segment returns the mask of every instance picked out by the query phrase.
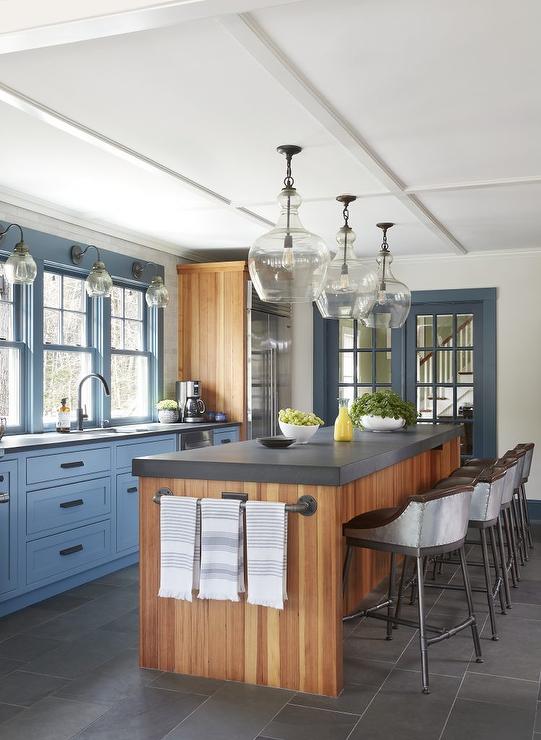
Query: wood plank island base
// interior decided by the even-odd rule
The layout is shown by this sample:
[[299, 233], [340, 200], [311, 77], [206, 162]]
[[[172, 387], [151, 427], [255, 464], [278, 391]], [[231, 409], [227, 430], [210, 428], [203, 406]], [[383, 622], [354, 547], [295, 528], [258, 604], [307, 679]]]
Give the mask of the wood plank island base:
[[[265, 685], [336, 697], [342, 687], [342, 615], [350, 610], [386, 576], [389, 555], [361, 549], [356, 553], [346, 594], [342, 596], [343, 523], [366, 510], [400, 504], [408, 495], [425, 490], [460, 466], [460, 425], [420, 425], [407, 431], [384, 435], [361, 433], [353, 443], [334, 443], [331, 429], [320, 429], [309, 445], [299, 445], [283, 450], [267, 450], [253, 441], [136, 459], [133, 464], [133, 474], [140, 476], [140, 553], [141, 589], [140, 665], [146, 668]], [[160, 558], [159, 523], [160, 508], [152, 498], [162, 486], [171, 489], [175, 496], [220, 497], [223, 492], [245, 493], [250, 500], [295, 502], [305, 494], [316, 498], [318, 509], [314, 516], [288, 515], [288, 548], [287, 601], [283, 611], [249, 605], [242, 596], [240, 602], [195, 600], [188, 602], [158, 597]]]

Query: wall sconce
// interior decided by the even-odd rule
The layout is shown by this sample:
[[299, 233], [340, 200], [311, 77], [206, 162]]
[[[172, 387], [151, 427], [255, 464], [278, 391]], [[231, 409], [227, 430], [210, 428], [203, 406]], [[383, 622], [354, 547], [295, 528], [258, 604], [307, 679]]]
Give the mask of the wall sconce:
[[4, 268], [5, 279], [12, 284], [32, 284], [37, 274], [37, 266], [24, 241], [23, 231], [20, 225], [12, 223], [7, 226], [4, 230], [0, 232], [0, 240], [5, 236], [10, 229], [15, 228], [19, 230], [20, 234], [20, 241], [16, 243], [15, 247], [5, 263]]
[[110, 297], [113, 285], [112, 279], [110, 275], [107, 271], [105, 265], [101, 260], [101, 255], [99, 249], [94, 245], [88, 245], [83, 249], [77, 245], [73, 245], [71, 249], [71, 260], [73, 264], [80, 265], [86, 252], [91, 248], [95, 249], [97, 253], [97, 261], [93, 264], [90, 272], [85, 282], [87, 294], [91, 297]]
[[[148, 307], [165, 308], [169, 301], [169, 294], [167, 289], [164, 284], [163, 279], [160, 275], [156, 274], [152, 279], [145, 296]], [[157, 267], [156, 263], [150, 262], [143, 263], [135, 260], [132, 264], [132, 274], [135, 279], [140, 280], [142, 279], [145, 268], [150, 265]]]

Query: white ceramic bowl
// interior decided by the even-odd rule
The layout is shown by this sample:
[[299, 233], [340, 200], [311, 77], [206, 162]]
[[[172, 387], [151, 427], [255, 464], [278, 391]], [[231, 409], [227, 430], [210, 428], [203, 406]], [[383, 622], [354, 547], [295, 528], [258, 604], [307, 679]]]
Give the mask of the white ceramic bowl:
[[402, 428], [405, 424], [404, 419], [397, 419], [386, 417], [367, 415], [361, 416], [361, 424], [365, 430], [383, 432], [392, 431], [396, 431]]
[[319, 425], [304, 426], [291, 424], [279, 421], [279, 425], [284, 437], [295, 438], [297, 444], [306, 444], [313, 436], [319, 428]]

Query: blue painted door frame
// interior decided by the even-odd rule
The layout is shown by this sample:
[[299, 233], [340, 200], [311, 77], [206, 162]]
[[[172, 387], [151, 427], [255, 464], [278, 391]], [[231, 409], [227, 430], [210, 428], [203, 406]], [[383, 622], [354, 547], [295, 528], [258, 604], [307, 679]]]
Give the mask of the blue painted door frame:
[[[497, 293], [495, 288], [480, 289], [462, 289], [439, 291], [416, 291], [412, 293], [412, 309], [437, 305], [440, 312], [445, 313], [445, 306], [454, 311], [460, 310], [460, 304], [475, 305], [479, 318], [479, 335], [482, 340], [478, 392], [481, 402], [476, 401], [478, 408], [482, 409], [475, 452], [477, 456], [492, 457], [497, 455], [496, 404], [496, 301]], [[330, 424], [336, 416], [338, 379], [338, 321], [322, 319], [314, 305], [313, 340], [313, 410]], [[404, 328], [392, 331], [392, 387], [398, 393], [414, 401], [411, 376], [415, 366], [415, 359], [408, 359], [412, 350], [408, 346], [408, 332], [412, 333], [413, 322], [409, 322]]]

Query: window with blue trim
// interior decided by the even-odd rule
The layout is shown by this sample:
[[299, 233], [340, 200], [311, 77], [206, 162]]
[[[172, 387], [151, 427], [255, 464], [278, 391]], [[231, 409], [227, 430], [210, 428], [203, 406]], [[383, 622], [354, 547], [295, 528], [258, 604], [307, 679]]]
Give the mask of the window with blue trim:
[[355, 320], [339, 320], [339, 346], [338, 393], [340, 398], [347, 398], [351, 401], [355, 398], [382, 388], [390, 388], [392, 380], [391, 343], [391, 330], [387, 328], [368, 328]]
[[[65, 273], [49, 270], [45, 270], [43, 279], [43, 427], [52, 427], [56, 421], [57, 409], [63, 397], [74, 412], [76, 407], [78, 383], [83, 376], [94, 371], [97, 348], [92, 345], [92, 304], [85, 291], [84, 279]], [[93, 385], [88, 382], [83, 388], [83, 404], [90, 423], [95, 417], [92, 400]]]
[[26, 344], [23, 340], [21, 323], [19, 320], [21, 313], [22, 292], [19, 286], [12, 286], [5, 279], [3, 273], [3, 261], [0, 261], [0, 416], [5, 417], [9, 428], [14, 431], [21, 431], [24, 427], [24, 413], [22, 393], [22, 376]]
[[151, 419], [150, 399], [152, 383], [151, 376], [154, 366], [150, 344], [149, 310], [146, 305], [143, 290], [129, 286], [114, 284], [111, 297], [111, 419], [118, 421]]

